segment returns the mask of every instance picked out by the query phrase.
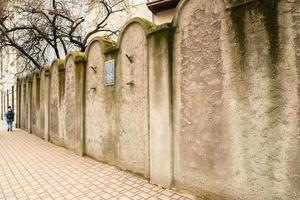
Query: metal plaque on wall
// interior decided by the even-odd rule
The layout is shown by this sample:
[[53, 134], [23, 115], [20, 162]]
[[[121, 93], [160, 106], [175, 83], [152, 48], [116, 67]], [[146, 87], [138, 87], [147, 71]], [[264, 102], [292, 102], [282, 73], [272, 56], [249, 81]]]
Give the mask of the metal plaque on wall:
[[104, 67], [104, 78], [105, 84], [106, 86], [110, 86], [115, 84], [115, 61], [114, 59], [112, 60], [106, 61]]

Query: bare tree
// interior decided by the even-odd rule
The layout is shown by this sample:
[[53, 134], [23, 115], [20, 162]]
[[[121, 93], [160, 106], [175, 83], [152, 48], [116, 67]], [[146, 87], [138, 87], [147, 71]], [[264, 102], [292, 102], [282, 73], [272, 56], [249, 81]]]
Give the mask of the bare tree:
[[87, 11], [79, 12], [82, 8], [71, 0], [28, 0], [9, 6], [7, 10], [0, 16], [0, 50], [5, 48], [17, 50], [18, 57], [24, 58], [25, 67], [41, 68], [41, 66], [49, 62], [49, 54], [54, 54], [54, 57], [61, 58], [62, 54], [66, 54], [68, 50], [76, 50], [85, 51], [89, 40], [94, 34], [102, 32], [103, 34], [112, 35], [117, 34], [119, 30], [112, 30], [107, 27], [107, 22], [113, 14], [119, 13], [126, 10], [126, 2], [123, 0], [89, 0], [88, 5], [89, 8], [96, 8], [97, 12], [101, 12], [100, 18], [96, 25], [88, 32], [84, 30], [88, 29], [84, 26], [85, 19], [85, 15]]

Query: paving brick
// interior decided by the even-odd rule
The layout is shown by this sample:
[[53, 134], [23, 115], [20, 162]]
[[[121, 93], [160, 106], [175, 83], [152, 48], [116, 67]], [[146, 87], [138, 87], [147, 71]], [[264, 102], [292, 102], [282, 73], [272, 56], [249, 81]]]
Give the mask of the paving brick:
[[[7, 199], [11, 200], [16, 199], [43, 199], [41, 200], [49, 199], [55, 200], [66, 199], [93, 199], [116, 200], [169, 199], [190, 199], [181, 194], [171, 190], [166, 190], [151, 184], [146, 180], [129, 173], [121, 171], [116, 168], [85, 157], [81, 157], [65, 149], [46, 142], [24, 131], [16, 129], [15, 131], [8, 133], [2, 128], [0, 131], [0, 199]], [[0, 128], [4, 126], [0, 124]]]

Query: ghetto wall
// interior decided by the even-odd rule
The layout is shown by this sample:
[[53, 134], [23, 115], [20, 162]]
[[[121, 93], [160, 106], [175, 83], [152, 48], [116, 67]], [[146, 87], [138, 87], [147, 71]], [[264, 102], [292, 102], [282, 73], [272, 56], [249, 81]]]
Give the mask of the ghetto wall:
[[[200, 199], [217, 199], [298, 200], [300, 195], [299, 79], [300, 53], [300, 2], [287, 0], [215, 0], [181, 0], [176, 9], [172, 23], [158, 26], [142, 18], [135, 18], [127, 22], [121, 31], [117, 41], [113, 41], [106, 37], [96, 37], [90, 42], [86, 52], [70, 52], [65, 60], [55, 60], [51, 65], [17, 80], [18, 112], [18, 123], [20, 127], [48, 141], [65, 147], [80, 155], [85, 155], [140, 175], [148, 179], [151, 183], [192, 193]], [[113, 75], [113, 82], [107, 83], [108, 74]], [[113, 62], [114, 70], [110, 67], [107, 61]]]

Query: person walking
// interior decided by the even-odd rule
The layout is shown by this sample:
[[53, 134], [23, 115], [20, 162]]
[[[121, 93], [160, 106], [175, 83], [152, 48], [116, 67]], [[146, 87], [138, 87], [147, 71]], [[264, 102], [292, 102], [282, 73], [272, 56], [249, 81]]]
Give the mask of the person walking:
[[8, 127], [7, 131], [12, 131], [12, 128], [14, 119], [14, 115], [15, 115], [13, 110], [12, 110], [11, 106], [8, 106], [8, 109], [6, 113], [5, 114], [7, 123], [7, 127]]

